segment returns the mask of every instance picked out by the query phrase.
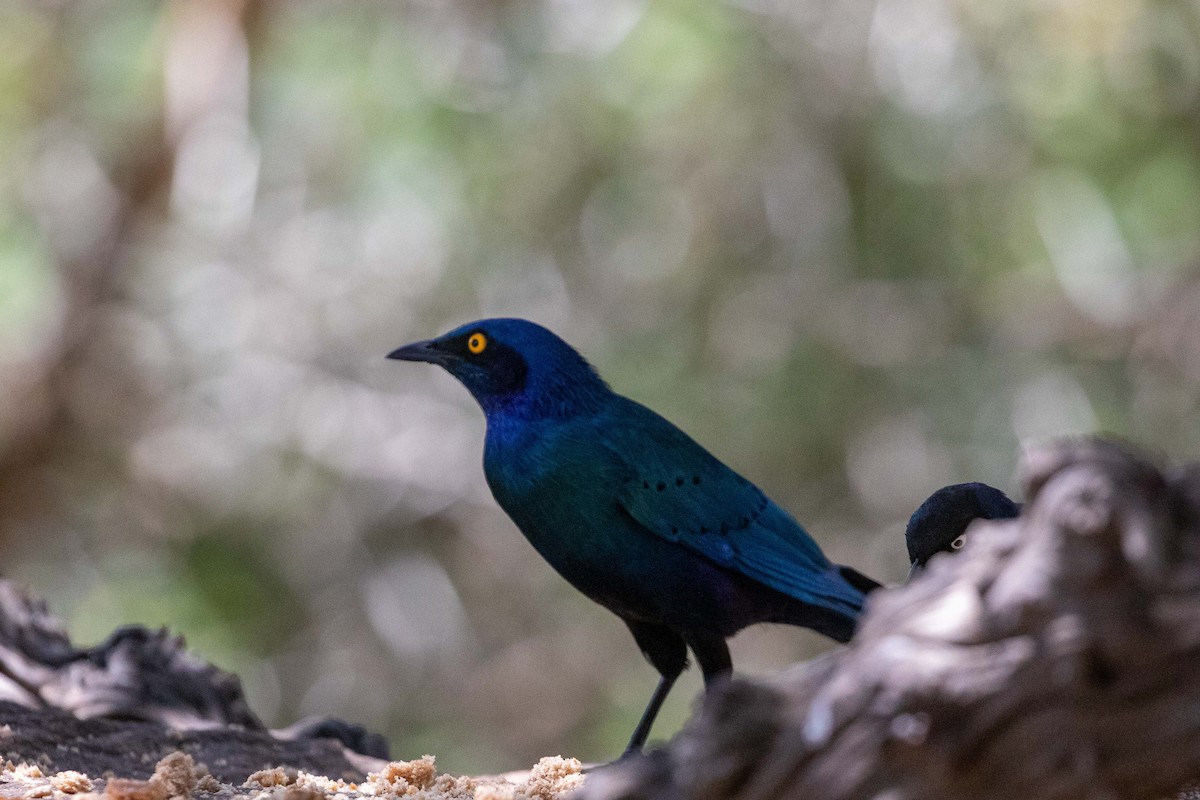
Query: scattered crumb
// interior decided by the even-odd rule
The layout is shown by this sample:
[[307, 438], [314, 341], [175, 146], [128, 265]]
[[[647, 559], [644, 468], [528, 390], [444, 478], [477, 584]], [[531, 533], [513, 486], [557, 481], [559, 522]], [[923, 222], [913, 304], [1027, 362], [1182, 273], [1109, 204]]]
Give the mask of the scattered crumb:
[[221, 783], [186, 753], [174, 752], [159, 761], [150, 780], [108, 777], [102, 794], [95, 794], [91, 778], [77, 771], [66, 771], [48, 775], [46, 768], [32, 763], [5, 764], [0, 782], [18, 784], [19, 794], [4, 793], [0, 799], [19, 796], [23, 800], [193, 800], [197, 791], [231, 800], [560, 800], [582, 785], [584, 778], [579, 760], [556, 757], [542, 758], [522, 782], [520, 776], [480, 778], [439, 775], [432, 755], [411, 761], [391, 762], [359, 784], [286, 768], [265, 769], [250, 775], [240, 788]]
[[382, 770], [376, 773], [369, 773], [361, 791], [381, 797], [413, 795], [418, 790], [429, 789], [436, 775], [435, 760], [433, 756], [425, 755], [419, 760], [404, 762], [391, 762]]
[[492, 785], [478, 786], [475, 791], [473, 800], [515, 800], [516, 785], [508, 784], [510, 785]]
[[127, 779], [114, 778], [107, 781], [104, 796], [110, 800], [166, 800], [166, 795], [161, 784], [151, 781], [146, 781]]
[[474, 800], [480, 782], [476, 779], [468, 777], [458, 777], [447, 775], [439, 775], [428, 792], [430, 798], [443, 798], [447, 800]]
[[197, 781], [196, 789], [208, 793], [217, 793], [221, 791], [222, 785], [217, 779], [205, 770], [206, 773]]
[[292, 785], [287, 787], [281, 792], [277, 793], [276, 797], [280, 800], [326, 800], [327, 796], [325, 793], [311, 786], [304, 786]]
[[196, 787], [207, 772], [198, 768], [190, 755], [177, 751], [166, 756], [159, 761], [151, 778], [145, 781], [115, 778], [108, 781], [105, 788], [105, 795], [111, 800], [190, 800]]
[[276, 767], [271, 769], [261, 770], [250, 775], [242, 785], [246, 788], [269, 788], [277, 786], [288, 786], [296, 781], [297, 773], [288, 771], [281, 767]]
[[321, 775], [299, 771], [293, 785], [302, 788], [315, 790], [325, 795], [334, 796], [343, 795], [349, 792], [357, 791], [357, 787], [353, 784], [340, 779], [335, 780]]
[[537, 800], [554, 800], [562, 794], [580, 788], [583, 783], [582, 764], [577, 758], [543, 757], [534, 767], [525, 784], [519, 788], [519, 798], [537, 798]]
[[157, 783], [162, 786], [164, 796], [168, 798], [191, 798], [201, 776], [192, 757], [180, 751], [176, 751], [162, 758], [157, 764], [154, 773], [150, 779], [150, 783]]
[[67, 794], [75, 794], [89, 792], [93, 789], [93, 784], [87, 775], [76, 771], [68, 770], [51, 776], [49, 780], [50, 784], [55, 790]]
[[41, 778], [45, 777], [41, 769], [37, 764], [27, 763], [21, 763], [12, 768], [15, 779], [20, 780], [25, 780]]

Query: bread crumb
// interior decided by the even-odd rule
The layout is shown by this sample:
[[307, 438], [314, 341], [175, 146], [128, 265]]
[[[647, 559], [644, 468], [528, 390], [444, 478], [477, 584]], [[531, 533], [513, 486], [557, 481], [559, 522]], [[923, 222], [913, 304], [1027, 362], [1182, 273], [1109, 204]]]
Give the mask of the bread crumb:
[[432, 785], [436, 776], [435, 758], [429, 754], [418, 760], [404, 762], [398, 761], [389, 763], [379, 772], [369, 773], [366, 780], [359, 790], [364, 794], [372, 794], [378, 797], [398, 797], [415, 794], [417, 791], [427, 789]]
[[578, 759], [556, 756], [542, 758], [533, 768], [529, 777], [524, 785], [518, 787], [517, 798], [535, 798], [539, 800], [554, 800], [561, 794], [580, 788], [584, 780], [581, 763]]
[[162, 788], [163, 796], [169, 798], [190, 798], [201, 776], [192, 757], [184, 752], [176, 751], [163, 757], [156, 765], [155, 771], [150, 779], [150, 783], [158, 783]]
[[67, 794], [75, 794], [89, 792], [93, 789], [93, 784], [86, 774], [69, 770], [55, 774], [48, 779], [55, 790]]
[[321, 790], [311, 786], [290, 785], [282, 789], [278, 789], [272, 793], [272, 797], [276, 800], [326, 800], [326, 794]]
[[439, 775], [428, 792], [431, 798], [439, 798], [443, 800], [473, 800], [479, 785], [478, 779], [463, 776]]
[[299, 771], [294, 781], [293, 785], [305, 788], [309, 788], [330, 795], [347, 791], [350, 785], [344, 781], [331, 779], [325, 776]]
[[197, 782], [196, 789], [203, 792], [215, 794], [220, 792], [223, 786], [213, 775], [205, 773]]
[[279, 786], [289, 786], [295, 782], [297, 775], [288, 773], [283, 767], [274, 767], [276, 768], [261, 770], [251, 774], [242, 785], [245, 788], [269, 788]]
[[11, 769], [15, 779], [20, 780], [25, 780], [41, 778], [45, 777], [40, 767], [36, 764], [22, 762]]
[[104, 795], [111, 800], [166, 800], [167, 796], [161, 783], [152, 780], [146, 781], [127, 779], [114, 778], [107, 781]]
[[435, 759], [431, 755], [412, 761], [392, 762], [360, 783], [279, 767], [263, 770], [250, 775], [240, 789], [223, 784], [185, 753], [175, 751], [159, 761], [150, 780], [135, 780], [106, 776], [103, 794], [94, 794], [93, 782], [87, 775], [69, 770], [46, 777], [47, 768], [34, 764], [5, 765], [2, 781], [21, 784], [18, 796], [25, 800], [62, 800], [69, 795], [71, 800], [194, 800], [197, 791], [228, 800], [561, 800], [584, 783], [580, 761], [559, 756], [541, 759], [522, 780], [519, 776], [479, 778], [437, 774]]

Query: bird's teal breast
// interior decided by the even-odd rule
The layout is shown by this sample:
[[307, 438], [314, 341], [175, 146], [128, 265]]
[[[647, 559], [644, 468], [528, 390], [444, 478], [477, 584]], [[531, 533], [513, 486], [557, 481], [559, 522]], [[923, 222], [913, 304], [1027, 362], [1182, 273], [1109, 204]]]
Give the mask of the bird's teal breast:
[[730, 610], [728, 574], [680, 545], [649, 532], [622, 509], [617, 496], [627, 477], [624, 465], [599, 441], [595, 429], [579, 422], [571, 426], [528, 426], [518, 432], [490, 427], [485, 447], [485, 474], [494, 497], [536, 550], [561, 576], [592, 599], [628, 619], [657, 620], [684, 628], [707, 627], [730, 632], [746, 623], [735, 624], [724, 618]]
[[620, 466], [594, 439], [562, 426], [528, 426], [518, 432], [490, 426], [484, 452], [485, 476], [496, 500], [543, 558], [572, 584], [594, 598], [610, 594], [614, 564], [636, 561], [637, 542], [631, 539], [628, 520], [622, 518], [612, 488], [621, 482]]

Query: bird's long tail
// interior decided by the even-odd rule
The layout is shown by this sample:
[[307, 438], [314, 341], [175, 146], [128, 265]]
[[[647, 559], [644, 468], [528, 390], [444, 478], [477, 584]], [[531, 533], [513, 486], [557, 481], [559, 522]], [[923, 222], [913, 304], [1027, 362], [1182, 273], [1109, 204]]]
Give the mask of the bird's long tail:
[[838, 564], [837, 569], [838, 572], [846, 582], [863, 593], [864, 595], [882, 587], [882, 584], [850, 567]]
[[880, 583], [852, 568], [840, 565], [834, 565], [825, 575], [826, 581], [842, 584], [837, 591], [838, 601], [814, 602], [789, 598], [791, 602], [786, 612], [778, 621], [810, 628], [839, 642], [846, 642], [852, 637], [858, 625], [866, 598], [870, 592], [881, 587]]

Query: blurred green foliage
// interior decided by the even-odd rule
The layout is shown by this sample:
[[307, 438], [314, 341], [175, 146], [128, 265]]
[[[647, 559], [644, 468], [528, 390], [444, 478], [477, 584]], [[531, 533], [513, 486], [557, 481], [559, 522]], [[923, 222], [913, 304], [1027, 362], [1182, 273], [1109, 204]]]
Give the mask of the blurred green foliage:
[[[793, 510], [834, 558], [891, 581], [905, 574], [902, 523], [928, 492], [947, 482], [982, 479], [1010, 489], [1022, 440], [1105, 429], [1182, 459], [1200, 444], [1200, 18], [1194, 4], [1167, 0], [875, 0], [712, 3], [574, 0], [490, 3], [102, 2], [9, 4], [0, 9], [0, 534], [6, 575], [34, 585], [86, 643], [129, 621], [170, 625], [207, 657], [243, 675], [253, 706], [272, 724], [311, 714], [336, 714], [389, 733], [397, 757], [436, 753], [445, 769], [480, 772], [520, 766], [547, 752], [610, 758], [624, 741], [655, 679], [618, 622], [574, 593], [540, 561], [486, 494], [480, 466], [482, 417], [448, 376], [384, 362], [392, 347], [482, 315], [521, 314], [555, 328], [592, 358], [614, 387], [662, 411]], [[734, 641], [739, 669], [770, 672], [826, 646], [815, 635], [789, 629], [750, 630]], [[659, 722], [663, 736], [681, 723], [700, 682], [692, 675]]]

